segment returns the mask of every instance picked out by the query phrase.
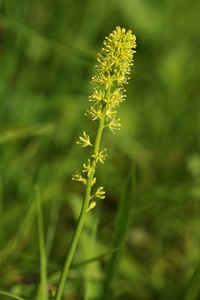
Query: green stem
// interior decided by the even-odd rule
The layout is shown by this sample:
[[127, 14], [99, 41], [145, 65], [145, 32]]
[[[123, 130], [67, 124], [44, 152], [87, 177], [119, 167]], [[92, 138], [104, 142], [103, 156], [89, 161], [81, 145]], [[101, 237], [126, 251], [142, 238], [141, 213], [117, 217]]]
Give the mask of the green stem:
[[[77, 224], [75, 232], [66, 258], [65, 264], [63, 268], [59, 282], [58, 288], [56, 293], [55, 300], [60, 300], [62, 296], [63, 291], [69, 268], [70, 267], [73, 256], [81, 233], [88, 207], [90, 199], [92, 184], [92, 182], [94, 175], [96, 163], [95, 159], [93, 159], [92, 166], [93, 166], [92, 170], [88, 179], [85, 196], [80, 214]], [[105, 114], [103, 113], [104, 107], [102, 110], [102, 116], [100, 120], [97, 133], [96, 138], [94, 145], [93, 154], [94, 154], [98, 151], [104, 126]], [[109, 93], [110, 89], [107, 89], [107, 94]]]

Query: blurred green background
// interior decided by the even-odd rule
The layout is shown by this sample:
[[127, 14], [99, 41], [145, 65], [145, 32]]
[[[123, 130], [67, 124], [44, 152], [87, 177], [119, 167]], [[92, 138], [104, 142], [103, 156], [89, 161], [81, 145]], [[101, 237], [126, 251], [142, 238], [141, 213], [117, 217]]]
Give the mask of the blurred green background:
[[[84, 193], [84, 188], [79, 183], [70, 181], [72, 175], [87, 160], [88, 152], [75, 144], [83, 130], [95, 136], [96, 125], [88, 121], [83, 114], [90, 106], [87, 98], [93, 91], [90, 80], [95, 71], [96, 57], [101, 48], [104, 38], [118, 25], [132, 30], [137, 38], [137, 51], [129, 85], [127, 87], [127, 100], [119, 107], [122, 129], [119, 133], [105, 132], [102, 145], [108, 149], [108, 158], [103, 166], [99, 166], [97, 174], [100, 185], [104, 186], [107, 197], [97, 208], [100, 218], [97, 236], [96, 257], [111, 249], [116, 214], [124, 181], [131, 168], [135, 169], [136, 185], [133, 202], [133, 212], [125, 250], [115, 290], [114, 299], [157, 300], [200, 299], [200, 150], [200, 98], [199, 88], [200, 76], [199, 1], [179, 0], [148, 1], [144, 0], [34, 0], [0, 0], [0, 7], [0, 171], [0, 289], [20, 295], [28, 299], [34, 299], [40, 271], [34, 185], [39, 185], [42, 195], [45, 231], [49, 258], [48, 270], [51, 290], [57, 284], [56, 273], [61, 269], [75, 226], [75, 222]], [[73, 266], [64, 299], [84, 299], [86, 269]], [[88, 299], [100, 299], [95, 293], [100, 293], [108, 258], [104, 258], [99, 264], [94, 277], [96, 286]], [[86, 231], [77, 249], [74, 262], [85, 261], [90, 246]]]

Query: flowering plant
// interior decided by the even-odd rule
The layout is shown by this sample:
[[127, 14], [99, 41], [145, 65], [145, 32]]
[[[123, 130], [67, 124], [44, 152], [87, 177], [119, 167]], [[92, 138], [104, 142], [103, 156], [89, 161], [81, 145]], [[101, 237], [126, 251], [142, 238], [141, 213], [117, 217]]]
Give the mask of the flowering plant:
[[96, 168], [98, 162], [103, 163], [108, 155], [104, 153], [108, 150], [106, 149], [101, 149], [100, 144], [103, 131], [105, 128], [109, 128], [114, 134], [116, 130], [120, 130], [120, 119], [116, 117], [117, 113], [116, 109], [125, 99], [125, 94], [126, 90], [122, 86], [128, 83], [130, 72], [130, 67], [133, 63], [133, 54], [135, 53], [136, 43], [136, 37], [133, 35], [131, 30], [126, 31], [124, 28], [117, 26], [115, 30], [104, 40], [104, 46], [98, 55], [97, 59], [98, 63], [96, 66], [97, 72], [92, 78], [91, 82], [94, 86], [94, 93], [89, 97], [89, 101], [94, 102], [90, 109], [86, 112], [86, 116], [90, 118], [93, 121], [98, 120], [98, 128], [95, 140], [92, 145], [90, 137], [85, 131], [77, 143], [81, 145], [81, 147], [92, 147], [92, 152], [91, 156], [88, 160], [87, 164], [84, 163], [82, 172], [86, 174], [85, 176], [81, 175], [77, 170], [72, 177], [73, 180], [79, 181], [86, 185], [86, 189], [85, 196], [75, 232], [71, 244], [59, 283], [58, 289], [56, 295], [56, 300], [60, 300], [62, 295], [66, 277], [73, 257], [78, 240], [83, 226], [86, 213], [96, 205], [95, 198], [105, 199], [105, 192], [103, 187], [98, 187], [95, 192], [92, 192], [92, 188], [95, 184], [97, 180], [95, 176]]
[[89, 117], [92, 121], [97, 120], [99, 121], [99, 125], [96, 138], [94, 145], [91, 143], [89, 135], [83, 132], [83, 137], [79, 137], [80, 140], [76, 143], [84, 147], [88, 146], [93, 148], [93, 152], [87, 164], [83, 164], [83, 170], [86, 174], [85, 178], [78, 172], [75, 173], [72, 178], [74, 180], [80, 181], [87, 186], [87, 192], [91, 201], [88, 210], [96, 205], [94, 198], [105, 199], [105, 194], [103, 187], [99, 187], [95, 193], [96, 194], [91, 195], [91, 188], [96, 182], [96, 177], [94, 177], [97, 163], [99, 162], [103, 163], [107, 156], [105, 153], [108, 149], [100, 149], [100, 143], [103, 130], [108, 127], [114, 134], [116, 130], [120, 130], [120, 119], [116, 117], [117, 113], [116, 109], [121, 102], [125, 100], [125, 90], [122, 85], [129, 83], [128, 82], [130, 71], [130, 67], [133, 63], [133, 54], [135, 53], [136, 41], [135, 35], [132, 34], [131, 30], [126, 31], [125, 29], [118, 26], [109, 36], [105, 38], [104, 47], [98, 57], [98, 63], [96, 66], [97, 70], [97, 74], [94, 75], [91, 82], [94, 86], [94, 91], [93, 95], [89, 97], [89, 101], [94, 102], [94, 105], [89, 109], [85, 115]]

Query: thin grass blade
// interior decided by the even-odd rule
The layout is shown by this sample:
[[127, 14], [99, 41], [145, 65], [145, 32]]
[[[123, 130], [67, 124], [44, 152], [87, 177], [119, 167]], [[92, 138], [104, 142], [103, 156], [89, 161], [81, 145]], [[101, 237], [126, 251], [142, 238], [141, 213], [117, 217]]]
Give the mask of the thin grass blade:
[[122, 257], [125, 244], [126, 238], [131, 220], [132, 215], [133, 201], [133, 195], [135, 188], [135, 179], [134, 172], [132, 169], [127, 177], [124, 188], [122, 192], [121, 202], [117, 213], [115, 235], [113, 248], [119, 248], [119, 250], [113, 253], [109, 264], [106, 278], [104, 286], [104, 294], [102, 299], [106, 300], [111, 300], [113, 295], [113, 291], [116, 283], [116, 279], [119, 272], [120, 266], [120, 262]]
[[46, 255], [44, 237], [43, 217], [42, 209], [41, 196], [40, 191], [38, 186], [37, 185], [35, 186], [36, 196], [37, 215], [38, 217], [38, 232], [39, 238], [40, 258], [40, 282], [37, 299], [40, 300], [48, 300], [48, 287], [47, 278], [46, 259]]
[[192, 277], [186, 290], [184, 300], [198, 300], [200, 295], [200, 284], [199, 286], [200, 278], [200, 265], [199, 263], [195, 271], [194, 272]]
[[21, 300], [25, 300], [25, 299], [18, 296], [14, 295], [13, 294], [2, 291], [0, 291], [0, 295], [4, 295], [13, 299]]

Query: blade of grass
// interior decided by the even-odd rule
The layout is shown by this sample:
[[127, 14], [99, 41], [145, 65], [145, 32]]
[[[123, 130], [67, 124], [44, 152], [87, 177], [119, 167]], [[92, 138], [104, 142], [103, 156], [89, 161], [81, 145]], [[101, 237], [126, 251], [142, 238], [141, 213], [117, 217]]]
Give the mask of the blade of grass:
[[104, 285], [104, 291], [102, 299], [107, 300], [112, 299], [113, 292], [115, 285], [117, 275], [119, 271], [121, 258], [123, 254], [124, 246], [132, 215], [133, 199], [133, 193], [135, 189], [135, 177], [132, 169], [127, 177], [124, 188], [122, 192], [121, 202], [118, 211], [116, 221], [116, 226], [114, 242], [113, 248], [119, 248], [119, 250], [113, 253], [108, 268], [106, 279]]
[[55, 125], [56, 124], [50, 123], [48, 124], [40, 124], [28, 127], [15, 129], [12, 129], [1, 134], [0, 139], [0, 144], [4, 144], [5, 143], [10, 142], [24, 138], [35, 136], [50, 134], [51, 134], [54, 129]]
[[55, 234], [56, 226], [59, 215], [60, 208], [61, 204], [61, 198], [58, 197], [58, 199], [53, 198], [51, 202], [51, 208], [49, 224], [47, 231], [46, 242], [46, 256], [48, 262], [48, 260], [50, 255], [53, 242]]
[[46, 255], [44, 237], [43, 217], [42, 209], [41, 196], [40, 192], [39, 187], [38, 185], [35, 186], [36, 196], [36, 205], [37, 209], [38, 225], [39, 244], [40, 252], [40, 273], [41, 279], [40, 277], [40, 282], [37, 299], [40, 300], [40, 299], [44, 300], [48, 300], [48, 292], [47, 279], [46, 260]]
[[72, 268], [77, 268], [82, 266], [85, 265], [95, 262], [100, 261], [107, 257], [108, 256], [109, 256], [120, 249], [119, 247], [117, 248], [111, 249], [100, 255], [95, 257], [93, 257], [89, 259], [79, 263], [76, 263], [72, 264]]
[[[121, 248], [114, 248], [116, 249], [111, 249], [98, 256], [92, 258], [78, 263], [73, 263], [72, 266], [72, 270], [81, 267], [85, 265], [87, 265], [91, 263], [99, 261], [99, 262], [105, 259], [112, 254], [120, 249]], [[52, 273], [49, 278], [49, 282], [52, 284], [55, 284], [58, 280], [60, 276], [61, 272], [62, 271], [59, 271]], [[135, 274], [131, 267], [131, 262], [128, 260], [126, 263], [126, 268], [130, 267], [129, 274], [130, 272], [130, 276], [136, 275]], [[139, 273], [139, 269], [137, 266], [133, 266], [137, 269], [137, 274], [140, 281], [141, 281], [143, 277], [142, 276], [140, 271]], [[71, 276], [70, 274], [69, 277]]]
[[7, 296], [14, 299], [21, 300], [25, 300], [25, 299], [18, 296], [14, 295], [13, 294], [1, 291], [0, 290], [0, 294], [3, 295]]
[[[96, 252], [96, 239], [99, 220], [99, 207], [97, 207], [97, 209], [92, 212], [94, 213], [89, 215], [90, 217], [88, 221], [88, 225], [86, 221], [87, 229], [86, 227], [84, 231], [85, 241], [85, 248], [86, 258], [89, 258], [93, 256]], [[86, 268], [85, 269], [85, 291], [84, 300], [95, 299], [97, 298], [100, 292], [99, 291], [99, 284], [98, 286], [99, 281], [97, 280], [96, 279], [96, 274], [100, 274], [100, 267], [97, 260], [92, 264], [88, 264]]]
[[34, 217], [35, 213], [35, 209], [33, 204], [31, 204], [26, 216], [22, 222], [21, 223], [16, 234], [12, 237], [10, 239], [6, 244], [2, 250], [1, 252], [0, 261], [0, 265], [2, 265], [7, 258], [7, 257], [13, 253], [15, 253], [16, 254], [19, 250], [19, 246], [24, 236], [30, 231], [33, 224]]
[[90, 64], [91, 60], [93, 60], [95, 56], [91, 54], [93, 52], [86, 50], [74, 48], [73, 44], [61, 42], [57, 40], [54, 38], [48, 37], [29, 27], [14, 19], [4, 15], [0, 14], [0, 20], [3, 25], [12, 30], [21, 36], [25, 37], [23, 38], [33, 39], [39, 44], [51, 49], [64, 56], [68, 58], [69, 53], [70, 54], [74, 56], [75, 55], [81, 58], [83, 62], [89, 62]]
[[[15, 234], [10, 238], [2, 249], [1, 251], [0, 260], [0, 267], [10, 255], [18, 255], [18, 254], [20, 250], [20, 244], [25, 236], [28, 236], [34, 223], [35, 213], [36, 215], [36, 209], [35, 204], [36, 203], [32, 202], [27, 210], [27, 213], [24, 209], [23, 213], [16, 213], [17, 209], [15, 206], [12, 211], [6, 212], [2, 215], [1, 220], [5, 218], [5, 220], [8, 220], [9, 215], [12, 215], [12, 218], [14, 218], [14, 214], [16, 214], [16, 220], [20, 214], [21, 217], [25, 215], [25, 219], [21, 218], [22, 220]], [[57, 190], [53, 187], [51, 186], [50, 188], [46, 190], [46, 194], [44, 198], [43, 202], [48, 202], [49, 200], [49, 195], [53, 196], [57, 194]], [[8, 226], [8, 222], [6, 221], [4, 225], [5, 227]]]
[[200, 287], [199, 283], [200, 279], [200, 264], [198, 264], [197, 268], [195, 270], [187, 288], [185, 294], [184, 300], [197, 300], [199, 299], [200, 291]]

